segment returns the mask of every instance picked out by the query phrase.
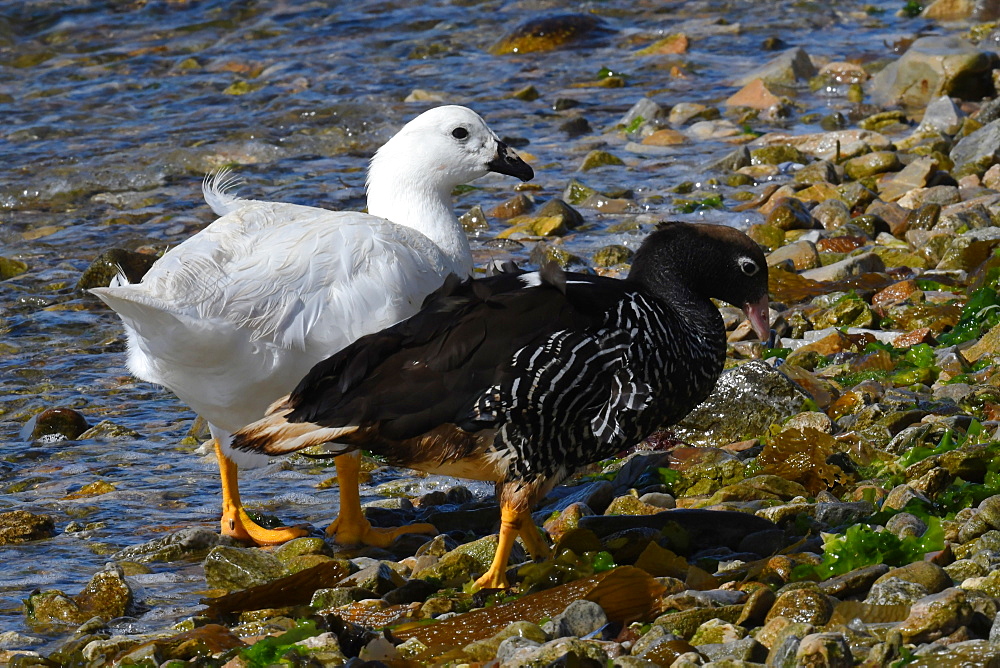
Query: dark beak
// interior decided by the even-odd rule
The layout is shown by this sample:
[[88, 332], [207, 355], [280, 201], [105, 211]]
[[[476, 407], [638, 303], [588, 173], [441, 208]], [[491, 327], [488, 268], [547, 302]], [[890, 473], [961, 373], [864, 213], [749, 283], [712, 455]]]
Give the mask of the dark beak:
[[762, 342], [767, 342], [771, 341], [771, 332], [769, 320], [769, 302], [767, 294], [755, 302], [749, 302], [743, 306], [743, 310], [747, 317], [752, 327]]
[[497, 155], [486, 165], [490, 170], [497, 173], [513, 176], [523, 181], [528, 181], [532, 179], [534, 175], [532, 168], [519, 157], [515, 152], [502, 142], [497, 141]]

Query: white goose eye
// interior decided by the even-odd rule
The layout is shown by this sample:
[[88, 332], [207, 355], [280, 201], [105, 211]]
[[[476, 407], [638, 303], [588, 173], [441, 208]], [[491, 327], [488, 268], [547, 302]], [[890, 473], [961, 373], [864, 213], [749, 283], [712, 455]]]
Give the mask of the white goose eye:
[[757, 263], [748, 258], [744, 257], [739, 259], [739, 267], [746, 276], [754, 276], [759, 270]]
[[466, 139], [469, 135], [469, 132], [467, 128], [459, 126], [452, 130], [452, 136], [457, 139], [462, 140]]

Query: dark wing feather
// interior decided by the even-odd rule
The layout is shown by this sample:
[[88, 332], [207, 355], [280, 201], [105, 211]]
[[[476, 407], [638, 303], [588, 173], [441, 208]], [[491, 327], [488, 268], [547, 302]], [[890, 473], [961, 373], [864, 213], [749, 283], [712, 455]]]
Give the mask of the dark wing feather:
[[538, 287], [527, 287], [518, 275], [503, 274], [489, 278], [444, 287], [418, 314], [390, 328], [362, 338], [313, 368], [292, 394], [289, 421], [306, 421], [327, 426], [379, 424], [379, 431], [385, 438], [402, 439], [419, 435], [441, 424], [454, 423], [464, 418], [475, 400], [497, 379], [517, 351], [560, 330], [593, 328], [603, 320], [606, 311], [621, 293], [623, 282], [573, 274], [574, 281], [585, 282], [593, 289], [564, 291], [567, 283], [560, 269], [546, 269]]

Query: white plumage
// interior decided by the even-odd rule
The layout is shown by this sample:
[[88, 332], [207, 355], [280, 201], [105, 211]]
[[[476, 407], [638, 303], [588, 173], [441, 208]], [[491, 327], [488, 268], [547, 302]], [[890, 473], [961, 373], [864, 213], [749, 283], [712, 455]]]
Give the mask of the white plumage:
[[136, 377], [167, 387], [207, 421], [223, 452], [243, 465], [265, 462], [266, 458], [229, 450], [230, 434], [264, 415], [269, 403], [291, 390], [313, 365], [366, 333], [375, 332], [416, 312], [422, 302], [452, 272], [464, 277], [472, 272], [472, 259], [468, 241], [452, 210], [451, 193], [455, 187], [494, 171], [531, 179], [531, 169], [510, 151], [475, 113], [463, 107], [447, 106], [426, 111], [402, 128], [372, 159], [367, 184], [369, 213], [331, 211], [308, 206], [241, 199], [226, 192], [233, 182], [223, 173], [203, 185], [205, 199], [221, 217], [194, 236], [164, 254], [137, 285], [118, 277], [118, 286], [91, 290], [122, 317], [128, 338], [128, 367]]

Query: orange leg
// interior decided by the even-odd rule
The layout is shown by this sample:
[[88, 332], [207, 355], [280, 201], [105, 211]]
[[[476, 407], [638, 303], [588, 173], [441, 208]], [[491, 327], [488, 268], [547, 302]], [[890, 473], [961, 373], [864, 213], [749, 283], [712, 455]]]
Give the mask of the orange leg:
[[541, 531], [535, 524], [529, 511], [526, 510], [521, 513], [520, 518], [521, 526], [518, 532], [526, 549], [533, 560], [543, 560], [551, 556], [551, 548], [545, 540]]
[[[516, 537], [521, 531], [527, 513], [518, 511], [515, 507], [501, 501], [501, 522], [498, 546], [492, 563], [488, 570], [474, 584], [475, 589], [505, 589], [510, 587], [506, 577], [506, 570], [510, 554]], [[528, 522], [533, 529], [534, 527], [528, 515]]]
[[327, 537], [334, 537], [336, 543], [343, 545], [353, 545], [362, 544], [380, 547], [389, 547], [398, 536], [409, 533], [418, 533], [437, 534], [436, 528], [426, 522], [391, 528], [374, 528], [364, 515], [361, 507], [359, 487], [360, 453], [350, 453], [335, 458], [340, 494], [340, 510], [337, 518], [326, 530]]
[[239, 540], [260, 545], [280, 544], [295, 538], [308, 535], [308, 531], [302, 528], [284, 527], [277, 529], [265, 529], [254, 522], [243, 509], [240, 498], [237, 478], [238, 466], [223, 453], [217, 440], [213, 441], [219, 465], [222, 488], [222, 508], [221, 533]]

